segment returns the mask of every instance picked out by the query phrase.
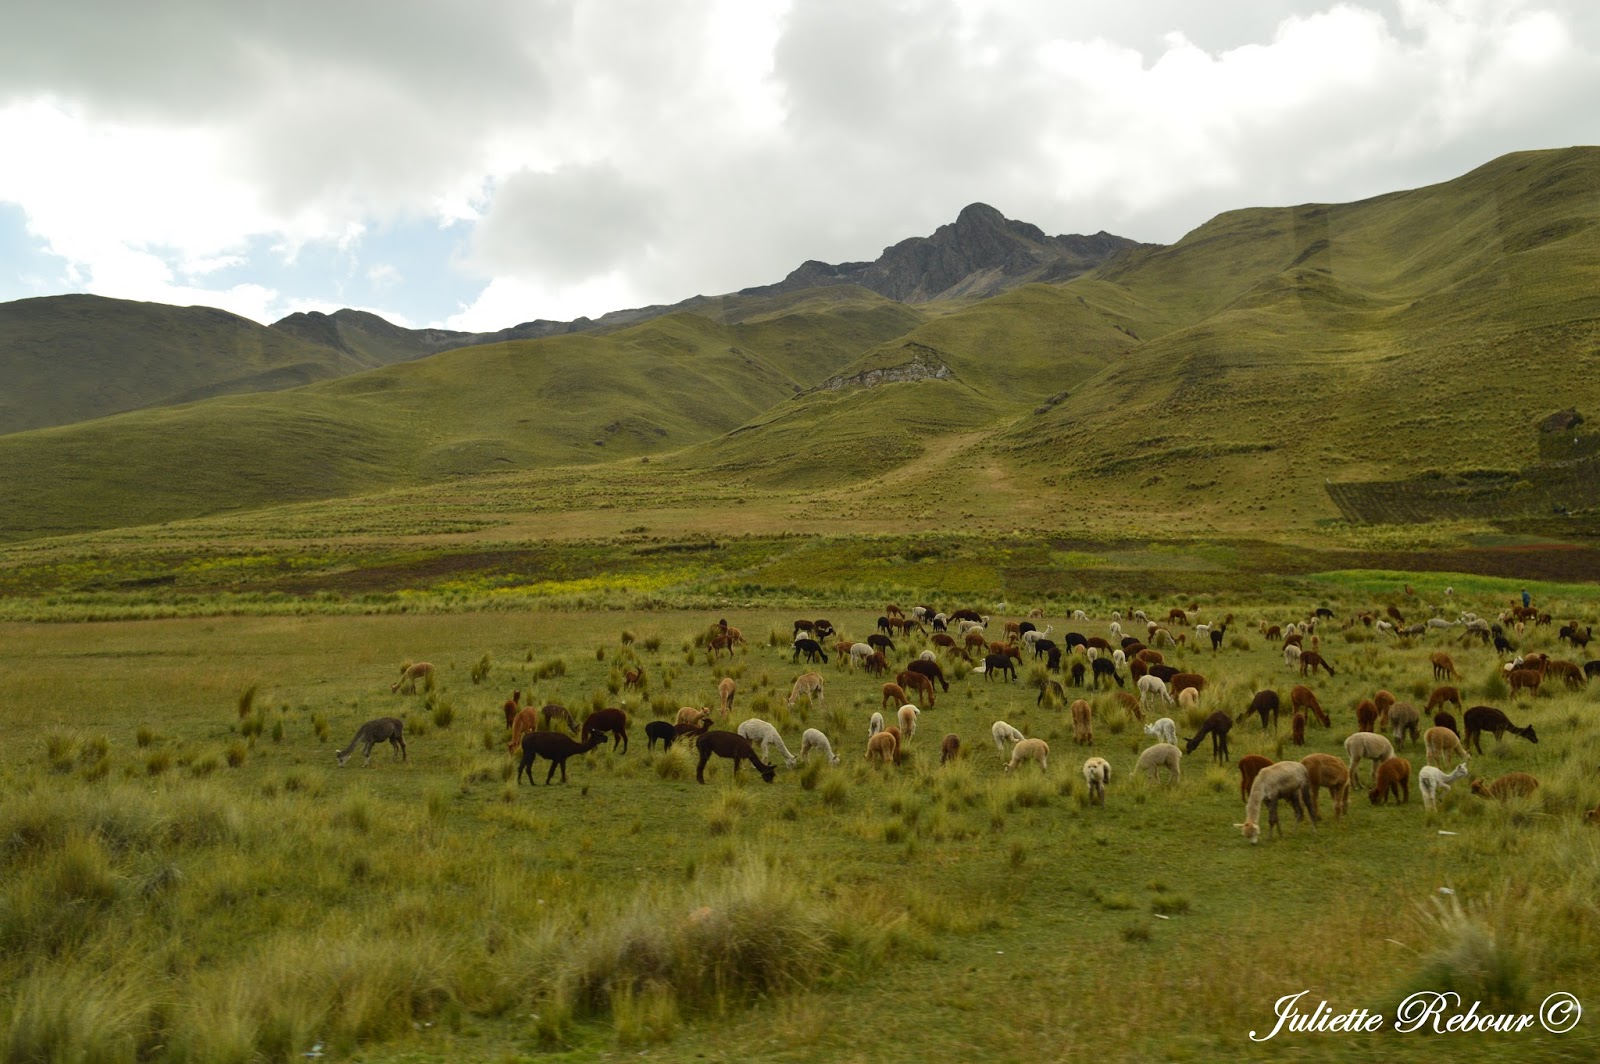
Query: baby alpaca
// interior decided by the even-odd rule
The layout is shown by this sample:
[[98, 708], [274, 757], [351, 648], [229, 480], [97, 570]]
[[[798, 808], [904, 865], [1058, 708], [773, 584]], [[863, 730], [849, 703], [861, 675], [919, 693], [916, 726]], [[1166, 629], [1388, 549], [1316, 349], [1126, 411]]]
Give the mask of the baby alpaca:
[[1089, 802], [1103, 805], [1105, 798], [1105, 787], [1111, 773], [1110, 764], [1103, 757], [1092, 757], [1085, 761], [1082, 770], [1088, 788]]
[[1480, 780], [1473, 780], [1471, 787], [1473, 793], [1480, 796], [1504, 801], [1512, 797], [1528, 797], [1539, 787], [1538, 781], [1531, 775], [1521, 772], [1513, 772], [1502, 776], [1487, 784]]
[[944, 736], [941, 745], [941, 765], [959, 757], [960, 741], [958, 734], [950, 733]]
[[1147, 735], [1157, 737], [1159, 742], [1170, 744], [1175, 746], [1177, 742], [1175, 721], [1168, 717], [1164, 717], [1151, 724], [1145, 725], [1144, 730]]
[[992, 725], [991, 733], [998, 751], [1004, 756], [1006, 752], [1005, 743], [1010, 742], [1014, 743], [1021, 742], [1024, 738], [1023, 734], [1004, 721], [997, 721]]
[[1420, 770], [1418, 784], [1423, 800], [1425, 810], [1432, 810], [1436, 808], [1439, 793], [1450, 790], [1451, 784], [1467, 776], [1469, 769], [1467, 763], [1461, 762], [1448, 775], [1435, 766], [1427, 765]]
[[1038, 762], [1042, 770], [1048, 769], [1048, 745], [1044, 740], [1035, 738], [1025, 738], [1014, 746], [1009, 764], [1005, 766], [1005, 772], [1011, 772], [1021, 762], [1030, 758]]

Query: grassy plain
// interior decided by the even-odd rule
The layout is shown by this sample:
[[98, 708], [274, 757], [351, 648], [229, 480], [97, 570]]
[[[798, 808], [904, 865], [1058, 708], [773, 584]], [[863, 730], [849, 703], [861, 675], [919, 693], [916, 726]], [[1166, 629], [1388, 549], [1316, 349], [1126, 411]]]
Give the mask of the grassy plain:
[[[2, 1019], [8, 1059], [296, 1059], [309, 1050], [364, 1060], [594, 1059], [626, 1052], [664, 1059], [1055, 1059], [1091, 1051], [1108, 1060], [1390, 1059], [1433, 1047], [1425, 1037], [1300, 1035], [1254, 1045], [1279, 996], [1305, 989], [1337, 1008], [1392, 1009], [1410, 990], [1451, 988], [1498, 1010], [1529, 1011], [1558, 989], [1591, 1001], [1600, 840], [1580, 815], [1600, 798], [1592, 769], [1600, 744], [1588, 690], [1507, 702], [1492, 652], [1449, 642], [1470, 700], [1500, 704], [1542, 740], [1488, 742], [1476, 771], [1532, 771], [1543, 783], [1536, 800], [1492, 807], [1458, 787], [1437, 815], [1353, 798], [1349, 817], [1249, 847], [1231, 825], [1242, 817], [1236, 775], [1196, 753], [1177, 787], [1153, 786], [1130, 771], [1146, 736], [1105, 691], [1096, 693], [1094, 750], [1074, 746], [1063, 708], [1037, 707], [1028, 667], [1014, 686], [960, 673], [927, 711], [899, 769], [869, 768], [860, 755], [880, 681], [827, 666], [823, 705], [788, 708], [790, 621], [824, 614], [856, 638], [869, 633], [877, 607], [778, 606], [781, 565], [807, 563], [829, 579], [829, 544], [811, 544], [802, 557], [779, 556], [762, 601], [706, 600], [704, 609], [467, 611], [441, 591], [431, 612], [291, 616], [214, 616], [72, 624], [4, 623], [0, 825]], [[1290, 620], [1325, 602], [1340, 614], [1405, 598], [1402, 573], [1317, 574], [1264, 590], [1152, 595], [1141, 606], [1192, 605], [1238, 617], [1221, 653], [1180, 649], [1169, 657], [1212, 678], [1202, 709], [1240, 710], [1256, 688], [1296, 683], [1251, 622]], [[720, 675], [739, 683], [734, 719], [771, 719], [795, 749], [806, 725], [828, 732], [844, 764], [779, 770], [773, 785], [714, 762], [702, 787], [686, 752], [645, 749], [643, 721], [713, 701]], [[1339, 675], [1314, 684], [1336, 723], [1293, 751], [1252, 723], [1235, 726], [1232, 755], [1339, 752], [1356, 700], [1381, 687], [1418, 702], [1432, 685], [1426, 658], [1439, 639], [1392, 646], [1359, 628], [1322, 634]], [[625, 698], [633, 720], [630, 751], [574, 759], [567, 786], [517, 786], [499, 704], [513, 689], [581, 711]], [[1569, 1035], [1454, 1036], [1462, 1059], [1592, 1059], [1597, 1043], [1587, 1023]], [[364, 719], [392, 714], [406, 718], [410, 760], [336, 768], [332, 754]], [[1051, 743], [1051, 766], [1006, 776], [987, 732], [997, 718]], [[713, 667], [694, 640], [721, 611], [752, 643]], [[1115, 766], [1106, 807], [1087, 806], [1077, 765], [1093, 751]], [[388, 691], [401, 662], [423, 658], [440, 666], [437, 689], [409, 696]], [[1594, 588], [1534, 586], [1559, 616], [1594, 617]], [[1515, 585], [1467, 577], [1455, 605], [1491, 611]], [[1111, 602], [1086, 591], [1083, 631], [1103, 632]], [[946, 731], [962, 736], [963, 761], [940, 768], [936, 744]], [[643, 694], [619, 689], [623, 662], [645, 666]], [[1552, 649], [1553, 629], [1534, 629], [1525, 646]], [[1064, 601], [1049, 609], [1056, 633], [1066, 629]], [[1210, 566], [1239, 563], [1214, 546]]]

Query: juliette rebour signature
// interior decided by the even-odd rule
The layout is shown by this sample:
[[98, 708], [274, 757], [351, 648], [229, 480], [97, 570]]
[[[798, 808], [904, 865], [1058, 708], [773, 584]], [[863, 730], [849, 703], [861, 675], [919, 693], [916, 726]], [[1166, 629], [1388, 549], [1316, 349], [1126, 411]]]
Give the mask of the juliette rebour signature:
[[1339, 1012], [1329, 1006], [1325, 999], [1306, 1009], [1308, 990], [1278, 998], [1275, 1004], [1276, 1025], [1268, 1032], [1249, 1031], [1250, 1039], [1259, 1042], [1270, 1040], [1282, 1033], [1373, 1033], [1389, 1027], [1401, 1033], [1419, 1032], [1440, 1034], [1477, 1033], [1512, 1033], [1526, 1031], [1537, 1025], [1550, 1033], [1563, 1034], [1575, 1027], [1581, 1018], [1582, 1005], [1574, 995], [1564, 992], [1553, 993], [1544, 999], [1535, 1013], [1499, 1012], [1483, 1007], [1479, 1001], [1466, 1002], [1455, 992], [1420, 991], [1407, 996], [1396, 1008], [1392, 1018], [1382, 1012], [1362, 1008]]

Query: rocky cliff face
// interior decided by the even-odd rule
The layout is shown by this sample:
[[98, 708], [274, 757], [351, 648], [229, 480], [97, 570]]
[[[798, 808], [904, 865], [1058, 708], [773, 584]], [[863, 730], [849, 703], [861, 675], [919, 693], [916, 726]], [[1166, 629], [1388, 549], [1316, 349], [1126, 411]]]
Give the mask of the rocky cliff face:
[[856, 284], [900, 302], [915, 303], [947, 298], [989, 296], [1033, 281], [1063, 281], [1091, 269], [1126, 249], [1143, 246], [1134, 241], [1110, 234], [1049, 236], [1032, 224], [1005, 218], [997, 209], [977, 202], [963, 209], [954, 223], [939, 227], [931, 237], [911, 237], [885, 249], [877, 260], [833, 265], [813, 260], [804, 263], [778, 284], [742, 290], [741, 294], [762, 295], [842, 283]]

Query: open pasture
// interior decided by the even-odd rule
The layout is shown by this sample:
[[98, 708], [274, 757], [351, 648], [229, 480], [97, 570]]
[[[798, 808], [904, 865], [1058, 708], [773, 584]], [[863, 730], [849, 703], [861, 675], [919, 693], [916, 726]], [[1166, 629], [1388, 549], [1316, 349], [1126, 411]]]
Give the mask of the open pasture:
[[[1537, 695], [1510, 696], [1497, 653], [1452, 627], [1398, 640], [1348, 618], [1404, 599], [1330, 582], [1331, 601], [1208, 602], [1165, 661], [1207, 679], [1197, 708], [1148, 707], [1145, 718], [1174, 717], [1181, 745], [1216, 710], [1240, 719], [1257, 691], [1275, 689], [1286, 708], [1276, 735], [1252, 716], [1231, 726], [1229, 764], [1212, 764], [1209, 740], [1184, 760], [1177, 784], [1150, 783], [1133, 766], [1152, 739], [1110, 686], [1076, 690], [1025, 649], [1013, 683], [940, 657], [951, 686], [925, 705], [897, 766], [867, 763], [868, 717], [885, 706], [881, 687], [928, 645], [921, 634], [895, 635], [887, 676], [840, 665], [833, 644], [872, 636], [878, 610], [721, 610], [746, 641], [713, 659], [705, 641], [719, 614], [691, 611], [188, 618], [158, 621], [0, 626], [0, 988], [7, 1059], [293, 1060], [310, 1051], [369, 1060], [507, 1060], [546, 1055], [799, 1060], [1054, 1059], [1093, 1051], [1101, 1060], [1386, 1059], [1431, 1048], [1424, 1036], [1288, 1034], [1257, 1044], [1283, 994], [1387, 1013], [1413, 990], [1454, 990], [1485, 1011], [1531, 1013], [1556, 990], [1600, 1003], [1593, 967], [1600, 832], [1583, 817], [1600, 799], [1595, 689], [1547, 680]], [[1459, 782], [1428, 815], [1417, 791], [1421, 746], [1396, 744], [1412, 766], [1410, 803], [1370, 804], [1371, 762], [1341, 819], [1324, 794], [1316, 832], [1283, 809], [1283, 836], [1245, 842], [1237, 760], [1343, 753], [1358, 703], [1383, 689], [1421, 709], [1441, 681], [1537, 730], [1538, 742], [1485, 736], [1473, 779], [1527, 771], [1540, 781], [1533, 797], [1490, 803]], [[717, 708], [721, 678], [736, 684], [728, 729], [753, 716], [772, 722], [795, 754], [806, 727], [824, 731], [842, 763], [776, 764], [775, 783], [714, 757], [700, 786], [690, 743], [649, 751], [643, 726], [688, 706]], [[604, 745], [568, 761], [569, 783], [518, 785], [502, 704], [516, 689], [524, 706], [625, 707], [631, 719], [626, 754]], [[1587, 1021], [1568, 1034], [1450, 1035], [1463, 1059], [1593, 1059], [1598, 1043]], [[1299, 676], [1259, 626], [1301, 620], [1320, 604], [1334, 609], [1316, 633], [1334, 675]], [[1543, 602], [1557, 622], [1511, 635], [1519, 650], [1587, 660], [1556, 639], [1560, 622], [1593, 619], [1586, 597]], [[367, 719], [403, 718], [408, 758], [397, 762], [386, 743], [338, 768], [334, 755]], [[999, 719], [1049, 744], [1048, 769], [1028, 760], [1008, 774], [990, 731]], [[792, 621], [827, 617], [836, 627], [824, 666], [792, 662]], [[1333, 726], [1307, 725], [1305, 747], [1290, 744], [1289, 689], [1311, 685]], [[1048, 679], [1092, 704], [1093, 743], [1077, 743], [1067, 705], [1038, 696]], [[1096, 604], [1089, 620], [1033, 618], [1060, 645], [1066, 632], [1109, 636], [1109, 608]], [[1092, 755], [1112, 765], [1104, 806], [1090, 804], [1080, 766]], [[434, 663], [435, 686], [391, 693], [404, 663]], [[814, 668], [824, 697], [787, 704], [793, 680]], [[1217, 651], [1191, 626], [1236, 614]], [[1450, 653], [1460, 678], [1435, 681], [1429, 656]], [[960, 758], [940, 765], [941, 738], [960, 736]], [[1493, 617], [1504, 598], [1452, 604]], [[1177, 600], [1139, 604], [1161, 622]]]

